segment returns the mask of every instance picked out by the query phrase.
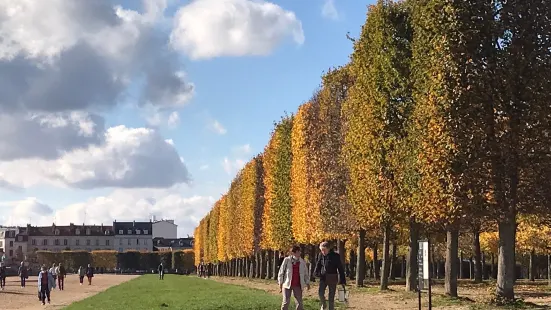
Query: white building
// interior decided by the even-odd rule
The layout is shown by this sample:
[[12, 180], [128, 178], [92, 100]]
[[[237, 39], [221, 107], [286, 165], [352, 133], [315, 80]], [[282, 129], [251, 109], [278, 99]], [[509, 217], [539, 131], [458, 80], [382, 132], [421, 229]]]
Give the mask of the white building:
[[177, 234], [177, 229], [178, 225], [174, 224], [174, 220], [153, 220], [153, 239], [157, 238], [170, 239], [175, 239], [178, 237]]
[[153, 251], [152, 228], [152, 222], [118, 222], [116, 221], [112, 223], [115, 236], [114, 241], [114, 249], [120, 252], [123, 252], [131, 250], [136, 251]]

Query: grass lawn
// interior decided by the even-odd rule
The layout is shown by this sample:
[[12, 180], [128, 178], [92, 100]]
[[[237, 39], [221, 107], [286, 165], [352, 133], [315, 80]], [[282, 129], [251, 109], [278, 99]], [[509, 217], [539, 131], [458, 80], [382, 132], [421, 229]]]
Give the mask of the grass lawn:
[[[245, 287], [220, 283], [210, 280], [202, 279], [192, 276], [166, 275], [164, 281], [160, 281], [156, 275], [145, 275], [109, 289], [99, 294], [73, 304], [65, 308], [67, 310], [102, 309], [100, 310], [171, 309], [202, 310], [216, 309], [225, 310], [270, 310], [279, 309], [281, 302], [281, 297], [264, 291]], [[305, 300], [305, 310], [319, 309], [317, 301], [313, 300]], [[293, 304], [289, 309], [294, 309]]]

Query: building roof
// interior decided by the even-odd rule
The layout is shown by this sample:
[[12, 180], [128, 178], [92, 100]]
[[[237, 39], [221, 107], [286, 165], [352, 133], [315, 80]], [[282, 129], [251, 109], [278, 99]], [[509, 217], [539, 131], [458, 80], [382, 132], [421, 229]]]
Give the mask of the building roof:
[[[113, 222], [113, 227], [115, 235], [121, 235], [120, 231], [122, 230], [122, 235], [151, 235], [152, 233], [152, 221], [146, 222], [117, 222]], [[148, 233], [144, 233], [145, 230]]]
[[76, 225], [72, 223], [67, 226], [58, 226], [54, 224], [51, 226], [45, 226], [39, 227], [28, 225], [25, 230], [20, 232], [20, 234], [31, 236], [75, 236], [79, 235], [86, 236], [98, 236], [113, 235], [113, 226], [95, 225]]
[[193, 247], [193, 243], [194, 239], [192, 238], [178, 238], [174, 239], [170, 238], [171, 239], [162, 238], [158, 237], [160, 238], [154, 238], [153, 241], [153, 245], [156, 247], [160, 248], [165, 247], [169, 247], [177, 249], [188, 249]]

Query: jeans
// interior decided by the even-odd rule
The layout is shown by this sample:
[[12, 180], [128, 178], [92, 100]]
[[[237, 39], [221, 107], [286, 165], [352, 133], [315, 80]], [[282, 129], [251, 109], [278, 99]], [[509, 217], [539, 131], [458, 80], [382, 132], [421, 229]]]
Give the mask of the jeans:
[[81, 285], [83, 284], [84, 276], [79, 276], [79, 280]]
[[58, 276], [58, 286], [59, 290], [63, 290], [64, 288], [64, 276]]
[[159, 271], [159, 279], [162, 280], [164, 279], [164, 271]]
[[4, 277], [0, 276], [0, 287], [2, 288], [6, 287], [5, 286], [6, 277], [4, 276], [2, 276]]
[[[322, 310], [333, 310], [335, 309], [335, 305], [334, 300], [336, 292], [337, 284], [327, 284], [326, 285], [325, 280], [320, 280], [319, 289], [319, 296], [321, 307]], [[329, 291], [328, 298], [328, 302], [327, 302], [325, 298], [325, 293], [327, 287]], [[327, 303], [329, 306], [327, 309]]]
[[22, 276], [20, 277], [21, 281], [21, 287], [25, 287], [26, 277]]
[[302, 295], [302, 289], [299, 285], [299, 287], [292, 287], [289, 289], [283, 288], [282, 292], [283, 298], [282, 307], [281, 305], [281, 310], [288, 310], [291, 298], [291, 292], [294, 296], [297, 304], [296, 306], [296, 310], [304, 310]]
[[44, 305], [46, 298], [49, 304], [50, 301], [50, 290], [48, 288], [44, 287], [41, 290], [41, 300]]

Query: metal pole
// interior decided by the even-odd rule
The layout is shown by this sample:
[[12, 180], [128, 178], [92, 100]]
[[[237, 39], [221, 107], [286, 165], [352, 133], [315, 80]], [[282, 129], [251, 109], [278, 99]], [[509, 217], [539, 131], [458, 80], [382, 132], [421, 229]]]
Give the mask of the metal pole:
[[427, 238], [428, 244], [428, 261], [429, 265], [428, 280], [428, 301], [429, 307], [428, 305], [429, 310], [432, 310], [432, 303], [431, 288], [432, 286], [431, 281], [432, 281], [430, 269], [432, 263], [431, 250], [431, 246], [430, 237], [428, 234]]
[[417, 289], [418, 293], [418, 309], [421, 310], [422, 310], [421, 303], [421, 290], [419, 286], [419, 284]]

